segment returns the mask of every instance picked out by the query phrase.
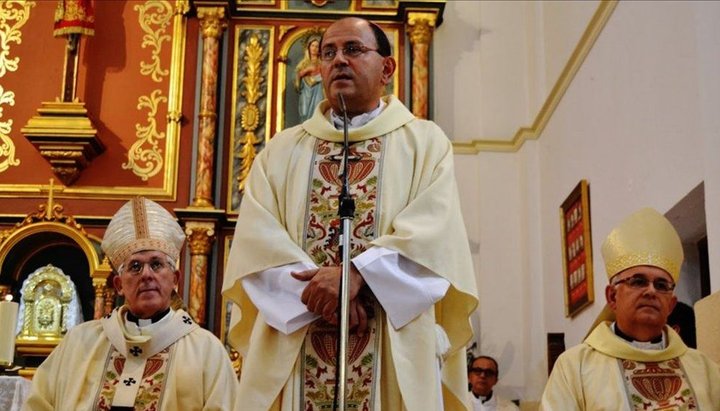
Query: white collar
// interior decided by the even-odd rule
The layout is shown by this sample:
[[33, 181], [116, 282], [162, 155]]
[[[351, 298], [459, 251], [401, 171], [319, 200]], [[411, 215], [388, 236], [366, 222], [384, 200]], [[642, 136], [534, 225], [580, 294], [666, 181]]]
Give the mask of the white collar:
[[[624, 341], [625, 341], [632, 346], [638, 349], [645, 350], [661, 350], [665, 349], [667, 345], [665, 332], [663, 332], [661, 336], [661, 341], [653, 343], [654, 342], [628, 341], [619, 337]], [[616, 330], [616, 323], [612, 322], [612, 327], [614, 333]]]
[[123, 316], [125, 328], [130, 336], [138, 336], [142, 335], [147, 336], [151, 336], [171, 318], [175, 311], [170, 309], [167, 314], [157, 321], [153, 323], [151, 319], [139, 319], [137, 324], [133, 321], [127, 320], [127, 315]]
[[[372, 111], [355, 116], [350, 119], [349, 118], [348, 129], [352, 129], [360, 127], [368, 123], [375, 118], [379, 116], [386, 104], [384, 100], [380, 99], [379, 102], [378, 107], [373, 110]], [[330, 111], [330, 117], [331, 121], [336, 129], [341, 130], [343, 129], [343, 117], [335, 113], [332, 108]]]
[[491, 404], [495, 402], [496, 402], [496, 396], [493, 395], [493, 391], [492, 391], [486, 396], [475, 396], [475, 394], [471, 391], [470, 390], [470, 395], [473, 402], [473, 403], [484, 404]]

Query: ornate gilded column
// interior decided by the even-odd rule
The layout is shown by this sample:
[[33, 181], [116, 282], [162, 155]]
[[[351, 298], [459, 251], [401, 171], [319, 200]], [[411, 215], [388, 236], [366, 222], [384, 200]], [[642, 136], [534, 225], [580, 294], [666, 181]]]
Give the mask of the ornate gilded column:
[[93, 319], [98, 319], [102, 318], [105, 314], [105, 292], [107, 279], [97, 279], [93, 278], [93, 285], [95, 292], [94, 308], [94, 312]]
[[412, 99], [412, 111], [414, 115], [420, 118], [428, 118], [428, 88], [429, 48], [437, 18], [437, 14], [433, 12], [408, 12], [407, 16], [406, 29], [408, 33], [412, 49], [412, 71], [411, 75]]
[[[112, 286], [108, 284], [108, 280], [113, 271], [107, 256], [105, 255], [95, 271], [91, 274], [93, 286], [95, 293], [94, 313], [93, 318], [98, 320], [113, 310], [114, 298], [114, 291]], [[108, 294], [108, 289], [113, 292], [112, 294]], [[52, 189], [53, 182], [51, 178], [51, 191]]]
[[190, 313], [196, 322], [203, 326], [206, 322], [206, 312], [208, 268], [208, 262], [215, 238], [215, 228], [222, 210], [215, 210], [212, 189], [214, 176], [215, 153], [214, 148], [217, 129], [217, 110], [216, 105], [218, 82], [219, 45], [223, 30], [227, 27], [225, 7], [209, 7], [198, 6], [197, 12], [203, 39], [200, 99], [198, 118], [198, 144], [195, 186], [195, 195], [190, 206], [186, 209], [176, 209], [175, 214], [183, 221], [190, 251], [190, 261], [191, 271], [189, 281], [189, 297], [186, 302]]
[[216, 118], [217, 118], [216, 105], [219, 51], [219, 40], [227, 24], [225, 20], [225, 9], [221, 7], [199, 7], [197, 13], [202, 32], [203, 44], [200, 102], [200, 111], [198, 115], [199, 133], [195, 195], [191, 206], [213, 208], [212, 188], [214, 165], [214, 146], [217, 129]]
[[105, 290], [105, 301], [104, 312], [103, 316], [111, 313], [113, 309], [114, 300], [115, 300], [116, 293], [115, 289], [110, 287], [106, 287]]
[[206, 309], [206, 282], [208, 270], [208, 257], [211, 251], [213, 243], [215, 239], [215, 222], [202, 222], [190, 221], [186, 223], [185, 233], [188, 239], [191, 257], [190, 265], [191, 271], [188, 310], [197, 323], [201, 325], [205, 325]]

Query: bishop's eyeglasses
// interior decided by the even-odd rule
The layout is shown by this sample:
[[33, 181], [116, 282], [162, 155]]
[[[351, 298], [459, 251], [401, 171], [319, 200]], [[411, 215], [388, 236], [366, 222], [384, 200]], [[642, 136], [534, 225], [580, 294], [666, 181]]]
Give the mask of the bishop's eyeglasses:
[[651, 281], [647, 277], [640, 275], [636, 275], [620, 280], [616, 281], [611, 285], [615, 286], [623, 283], [634, 289], [643, 289], [647, 287], [652, 283], [655, 290], [661, 293], [671, 293], [677, 285], [675, 283], [662, 278], [657, 278]]
[[[351, 43], [346, 44], [340, 49], [344, 57], [349, 58], [355, 58], [361, 55], [370, 51], [378, 52], [378, 49], [370, 48], [362, 44], [358, 43]], [[320, 59], [327, 62], [334, 60], [338, 52], [337, 48], [333, 46], [327, 46], [323, 47], [320, 53]]]
[[166, 268], [170, 266], [170, 264], [166, 262], [159, 260], [152, 260], [148, 262], [142, 262], [135, 260], [129, 263], [126, 267], [121, 267], [120, 273], [128, 273], [134, 276], [141, 274], [144, 269], [145, 265], [148, 265], [152, 272], [157, 273], [161, 272]]

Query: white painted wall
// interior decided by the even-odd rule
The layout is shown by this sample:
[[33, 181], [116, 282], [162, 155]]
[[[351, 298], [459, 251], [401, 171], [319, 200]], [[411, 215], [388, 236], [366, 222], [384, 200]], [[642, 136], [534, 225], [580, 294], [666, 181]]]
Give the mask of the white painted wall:
[[[456, 167], [471, 244], [477, 244], [474, 255], [481, 301], [476, 320], [482, 352], [497, 357], [502, 371], [498, 391], [528, 403], [539, 400], [546, 378], [546, 332], [565, 332], [567, 347], [579, 343], [604, 303], [604, 288], [607, 282], [600, 252], [601, 243], [614, 225], [631, 212], [649, 204], [664, 213], [704, 180], [712, 290], [720, 290], [720, 214], [712, 210], [720, 210], [720, 25], [720, 4], [709, 2], [620, 2], [538, 141], [527, 142], [518, 152], [456, 155]], [[435, 34], [435, 120], [456, 140], [511, 137], [518, 128], [532, 123], [541, 96], [546, 96], [594, 11], [581, 3], [447, 2], [444, 23]], [[590, 182], [596, 303], [572, 319], [565, 318], [564, 309], [558, 207], [582, 177]], [[440, 68], [437, 61], [457, 61], [458, 65]], [[507, 53], [507, 49], [522, 50], [516, 54]]]
[[564, 1], [554, 2], [516, 1], [509, 2], [449, 1], [446, 5], [443, 25], [434, 33], [434, 96], [433, 119], [441, 125], [449, 137], [454, 140], [495, 139], [511, 139], [519, 127], [530, 126], [560, 74], [598, 5], [598, 1]]
[[704, 155], [702, 159], [704, 166], [706, 224], [709, 244], [709, 249], [711, 292], [720, 291], [720, 222], [720, 165], [718, 155], [720, 151], [720, 119], [719, 110], [720, 82], [717, 77], [720, 72], [720, 26], [718, 22], [720, 15], [720, 2], [708, 2], [694, 7], [694, 23], [697, 49], [701, 51], [697, 57], [697, 65], [695, 74], [697, 78], [699, 91], [698, 95], [699, 119], [698, 129], [704, 140]]

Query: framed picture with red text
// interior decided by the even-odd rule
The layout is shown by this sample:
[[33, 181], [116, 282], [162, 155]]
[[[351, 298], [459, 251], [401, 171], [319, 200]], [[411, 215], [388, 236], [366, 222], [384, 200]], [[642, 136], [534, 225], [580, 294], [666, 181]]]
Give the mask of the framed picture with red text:
[[587, 180], [582, 179], [565, 200], [560, 207], [560, 215], [562, 239], [563, 274], [565, 305], [565, 317], [573, 317], [594, 301], [593, 274], [589, 190]]

